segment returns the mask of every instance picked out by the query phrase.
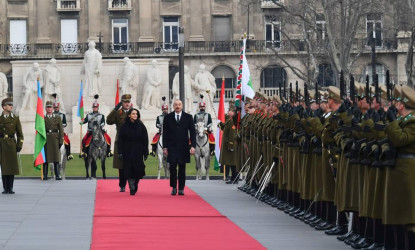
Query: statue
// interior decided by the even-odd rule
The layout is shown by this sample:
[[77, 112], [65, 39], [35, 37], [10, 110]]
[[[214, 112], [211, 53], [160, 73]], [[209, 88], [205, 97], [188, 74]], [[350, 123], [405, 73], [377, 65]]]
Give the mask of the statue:
[[[45, 100], [48, 101], [55, 101], [59, 103], [60, 103], [60, 109], [65, 111], [64, 107], [63, 102], [61, 99], [61, 88], [60, 83], [61, 75], [61, 71], [57, 66], [56, 61], [55, 59], [51, 59], [49, 63], [43, 72], [43, 77], [45, 85], [44, 90]], [[52, 94], [57, 94], [57, 98], [52, 98]]]
[[[195, 83], [191, 77], [189, 73], [188, 67], [185, 64], [184, 69], [184, 95], [185, 112], [190, 113], [192, 112], [193, 108], [193, 93], [192, 89], [199, 91], [198, 87]], [[174, 77], [173, 82], [172, 88], [173, 96], [173, 100], [180, 99], [179, 77], [179, 72], [177, 72]]]
[[148, 109], [149, 107], [153, 107], [158, 109], [160, 106], [160, 94], [159, 87], [161, 83], [161, 73], [157, 66], [157, 59], [156, 61], [155, 59], [151, 61], [151, 66], [148, 70], [147, 73], [147, 78], [144, 87], [144, 94], [142, 104], [142, 108], [144, 109]]
[[33, 63], [33, 66], [26, 71], [24, 75], [23, 80], [24, 94], [22, 104], [19, 110], [27, 109], [32, 110], [34, 110], [37, 104], [37, 78], [39, 78], [40, 87], [43, 88], [44, 83], [43, 78], [43, 76], [38, 63]]
[[88, 44], [88, 49], [85, 53], [84, 60], [82, 64], [81, 75], [85, 74], [85, 96], [92, 97], [97, 94], [100, 94], [101, 84], [101, 78], [100, 78], [102, 63], [102, 56], [100, 52], [95, 48], [96, 45], [94, 41], [90, 41]]
[[136, 101], [137, 89], [139, 82], [139, 76], [138, 69], [131, 61], [127, 56], [123, 60], [124, 63], [119, 76], [120, 82], [120, 95], [130, 94], [131, 96], [131, 103], [135, 105], [134, 107], [136, 107]]
[[2, 100], [8, 97], [7, 95], [8, 89], [8, 84], [6, 75], [4, 73], [0, 72], [0, 99]]
[[[215, 78], [210, 72], [206, 71], [206, 68], [204, 64], [201, 64], [199, 68], [199, 72], [195, 75], [195, 85], [197, 86], [196, 90], [197, 90], [199, 95], [205, 95], [203, 96], [209, 95], [207, 99], [211, 98], [209, 99], [211, 100], [207, 100], [206, 105], [206, 112], [208, 113], [212, 113], [213, 106], [212, 108], [211, 104], [213, 101], [214, 96], [216, 93], [216, 87]], [[206, 91], [207, 89], [209, 92], [208, 94]]]

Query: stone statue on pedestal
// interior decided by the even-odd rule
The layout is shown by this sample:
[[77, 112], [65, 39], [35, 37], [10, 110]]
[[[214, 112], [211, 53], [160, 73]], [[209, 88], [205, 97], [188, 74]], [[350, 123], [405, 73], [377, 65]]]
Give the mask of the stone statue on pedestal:
[[[43, 72], [43, 76], [45, 85], [44, 90], [45, 97], [45, 101], [55, 101], [59, 103], [60, 103], [60, 110], [65, 110], [63, 102], [61, 99], [61, 85], [60, 87], [61, 72], [60, 68], [57, 67], [56, 61], [55, 59], [51, 59], [49, 63]], [[57, 94], [57, 98], [52, 98], [52, 94], [53, 94], [55, 93]]]
[[19, 111], [22, 110], [26, 109], [31, 110], [35, 110], [37, 103], [37, 78], [39, 78], [40, 87], [43, 88], [44, 84], [43, 77], [40, 67], [38, 63], [33, 63], [33, 66], [26, 71], [23, 78], [24, 94], [21, 105]]
[[100, 77], [102, 65], [102, 56], [100, 52], [95, 48], [96, 45], [94, 41], [90, 41], [88, 44], [89, 49], [85, 53], [84, 59], [82, 64], [81, 75], [85, 74], [85, 90], [84, 95], [87, 97], [92, 97], [97, 94], [100, 94], [101, 84], [101, 77]]
[[119, 85], [120, 92], [120, 96], [127, 94], [131, 94], [131, 102], [135, 108], [136, 107], [137, 94], [137, 90], [139, 83], [139, 76], [138, 69], [131, 61], [127, 56], [123, 60], [123, 65], [121, 69], [119, 77], [120, 81], [120, 87]]
[[6, 75], [4, 73], [0, 72], [0, 99], [2, 100], [6, 98], [7, 98], [8, 84]]
[[155, 59], [151, 61], [151, 66], [147, 71], [147, 78], [144, 87], [144, 94], [142, 104], [142, 108], [147, 110], [150, 106], [151, 107], [159, 109], [160, 107], [160, 89], [159, 87], [161, 83], [162, 78], [162, 74], [158, 68], [157, 59], [156, 61]]
[[[201, 94], [205, 96], [209, 95], [206, 99], [206, 112], [208, 113], [212, 113], [212, 108], [211, 104], [216, 93], [216, 87], [215, 78], [210, 72], [206, 71], [206, 68], [204, 64], [201, 64], [198, 72], [195, 76], [195, 85], [198, 87], [194, 88], [199, 92], [199, 96]], [[206, 91], [207, 89], [209, 92], [208, 94]]]
[[[184, 95], [185, 112], [190, 113], [192, 112], [193, 108], [193, 90], [198, 91], [200, 90], [191, 77], [188, 67], [185, 64], [184, 69]], [[173, 98], [172, 100], [180, 99], [179, 77], [179, 72], [177, 72], [174, 77], [172, 86]], [[173, 106], [173, 102], [171, 106], [172, 108]]]

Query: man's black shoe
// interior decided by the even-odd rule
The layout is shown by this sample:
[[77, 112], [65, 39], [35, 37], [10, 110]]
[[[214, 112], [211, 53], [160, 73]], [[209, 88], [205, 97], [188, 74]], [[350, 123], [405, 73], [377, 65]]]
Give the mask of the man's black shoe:
[[179, 190], [178, 193], [178, 195], [184, 195], [184, 190]]
[[2, 194], [8, 194], [8, 191], [4, 190], [3, 189]]
[[372, 245], [373, 243], [372, 241], [366, 238], [363, 238], [362, 240], [356, 243], [352, 243], [351, 246], [351, 247], [355, 249], [359, 249], [366, 248]]
[[356, 235], [353, 231], [349, 231], [349, 232], [343, 235], [337, 236], [337, 239], [341, 241], [344, 241], [350, 238], [355, 235]]
[[8, 194], [14, 194], [16, 193], [12, 190], [14, 189], [9, 189]]
[[367, 248], [362, 249], [364, 250], [373, 250], [384, 249], [384, 245], [380, 243], [373, 243], [372, 245]]
[[346, 234], [348, 230], [347, 227], [348, 226], [341, 226], [337, 225], [337, 226], [330, 230], [325, 231], [325, 234], [333, 236], [336, 235], [341, 235]]
[[62, 180], [62, 177], [61, 176], [57, 176], [56, 179], [57, 180]]
[[125, 187], [121, 187], [120, 190], [120, 192], [125, 192]]
[[319, 225], [318, 225], [314, 228], [318, 231], [324, 231], [329, 230], [335, 227], [335, 225], [330, 223], [326, 223], [326, 224], [321, 226]]
[[362, 235], [357, 234], [353, 236], [352, 236], [344, 241], [345, 244], [349, 245], [356, 244], [364, 239], [364, 237], [360, 236]]
[[177, 191], [177, 189], [176, 188], [172, 188], [171, 195], [176, 195]]

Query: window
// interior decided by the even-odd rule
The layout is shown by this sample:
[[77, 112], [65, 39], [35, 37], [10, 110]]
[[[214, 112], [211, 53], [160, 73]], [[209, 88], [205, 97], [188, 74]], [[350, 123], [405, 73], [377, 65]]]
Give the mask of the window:
[[78, 49], [78, 29], [77, 20], [75, 19], [62, 19], [61, 22], [61, 50], [62, 54], [73, 54], [77, 53]]
[[226, 78], [225, 79], [225, 88], [236, 88], [237, 83], [236, 79], [236, 75], [232, 68], [229, 67], [225, 65], [221, 65], [216, 67], [212, 70], [212, 75], [215, 76], [215, 80], [217, 89], [220, 91], [222, 84], [222, 77]]
[[367, 17], [367, 45], [370, 46], [372, 45], [373, 38], [374, 40], [376, 48], [377, 47], [381, 47], [382, 45], [382, 16], [379, 14], [368, 14]]
[[231, 18], [227, 16], [214, 16], [212, 20], [212, 24], [213, 36], [214, 43], [213, 44], [215, 53], [216, 52], [229, 52], [231, 49], [231, 36], [232, 32], [231, 25]]
[[319, 67], [319, 72], [318, 76], [317, 81], [320, 87], [336, 86], [336, 81], [334, 73], [330, 64], [320, 64]]
[[282, 87], [285, 85], [287, 77], [285, 70], [282, 67], [278, 66], [270, 66], [268, 67], [263, 69], [261, 73], [261, 82], [260, 84], [261, 88], [277, 88]]
[[126, 19], [113, 19], [112, 22], [112, 27], [113, 35], [112, 33], [113, 39], [113, 52], [118, 53], [127, 52], [128, 48], [128, 20]]
[[265, 19], [265, 38], [267, 46], [267, 47], [280, 48], [281, 44], [281, 23], [274, 17], [266, 16]]
[[17, 55], [26, 54], [27, 52], [27, 41], [26, 20], [10, 20], [10, 53], [13, 55]]
[[[385, 84], [386, 82], [386, 70], [385, 66], [379, 63], [376, 63], [376, 72], [378, 75], [378, 80], [379, 84]], [[361, 81], [363, 83], [367, 82], [366, 81], [366, 75], [369, 75], [369, 83], [371, 84], [373, 83], [372, 76], [372, 64], [368, 64], [365, 69], [362, 76]]]
[[168, 51], [174, 51], [178, 50], [179, 25], [179, 21], [178, 17], [164, 17], [163, 24], [163, 33], [164, 49]]
[[316, 25], [317, 39], [320, 40], [325, 40], [326, 36], [326, 23], [323, 15], [317, 15], [316, 18]]

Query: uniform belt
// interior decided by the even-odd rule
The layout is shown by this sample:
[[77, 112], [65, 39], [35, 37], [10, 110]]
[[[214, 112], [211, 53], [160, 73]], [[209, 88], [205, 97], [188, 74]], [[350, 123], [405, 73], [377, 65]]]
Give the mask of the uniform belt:
[[54, 133], [59, 131], [57, 130], [48, 130], [45, 132], [50, 133]]
[[399, 159], [415, 159], [415, 154], [413, 153], [400, 153], [402, 154], [398, 154], [397, 157]]
[[0, 134], [0, 138], [10, 138], [14, 139], [15, 138], [13, 133], [13, 135], [4, 134]]

